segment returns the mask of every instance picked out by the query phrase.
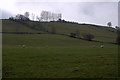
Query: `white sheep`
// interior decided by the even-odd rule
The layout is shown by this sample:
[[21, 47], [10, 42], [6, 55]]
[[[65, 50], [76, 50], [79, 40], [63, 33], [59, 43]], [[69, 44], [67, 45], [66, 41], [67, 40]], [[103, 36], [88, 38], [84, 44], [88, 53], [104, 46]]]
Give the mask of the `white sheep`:
[[22, 48], [25, 48], [25, 45], [22, 45]]
[[18, 47], [25, 48], [27, 46], [25, 45], [18, 45]]
[[100, 45], [100, 48], [104, 48], [104, 45]]

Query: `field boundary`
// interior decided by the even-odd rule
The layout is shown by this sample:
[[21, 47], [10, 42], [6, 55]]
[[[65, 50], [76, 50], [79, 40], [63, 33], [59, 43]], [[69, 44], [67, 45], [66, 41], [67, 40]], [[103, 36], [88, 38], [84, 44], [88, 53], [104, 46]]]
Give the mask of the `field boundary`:
[[[54, 34], [50, 32], [46, 33], [39, 33], [41, 32], [36, 33], [26, 32], [0, 32], [0, 33], [5, 34]], [[59, 35], [66, 36], [72, 38], [83, 40], [88, 41], [90, 41], [82, 38], [74, 37], [70, 37], [70, 35], [58, 33], [55, 33], [55, 35]], [[109, 42], [104, 42], [95, 40], [91, 40], [91, 42], [95, 42], [106, 43], [119, 45], [117, 43]]]

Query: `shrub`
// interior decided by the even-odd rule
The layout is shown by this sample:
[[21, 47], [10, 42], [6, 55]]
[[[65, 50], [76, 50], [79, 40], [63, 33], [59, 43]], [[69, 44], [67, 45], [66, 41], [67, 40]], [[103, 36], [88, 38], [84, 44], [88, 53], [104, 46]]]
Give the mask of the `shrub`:
[[91, 34], [83, 34], [83, 38], [90, 41], [95, 37]]
[[76, 37], [76, 34], [74, 33], [70, 33], [70, 37], [76, 38], [74, 37]]

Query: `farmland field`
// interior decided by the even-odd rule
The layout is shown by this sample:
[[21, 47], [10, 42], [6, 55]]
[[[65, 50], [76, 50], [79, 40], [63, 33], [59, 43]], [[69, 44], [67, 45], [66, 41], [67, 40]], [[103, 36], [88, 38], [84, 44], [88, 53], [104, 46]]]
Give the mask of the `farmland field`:
[[[117, 62], [118, 54], [117, 45], [113, 44], [104, 43], [88, 41], [72, 38], [65, 36], [53, 34], [3, 34], [2, 36], [3, 46], [2, 50], [3, 68], [3, 78], [114, 78], [118, 77], [118, 66]], [[100, 48], [100, 45], [104, 45], [104, 48]]]
[[110, 42], [115, 43], [116, 41], [117, 34], [116, 33], [116, 29], [110, 27], [102, 26], [95, 25], [85, 24], [73, 24], [67, 23], [51, 22], [40, 22], [42, 23], [29, 21], [25, 24], [24, 24], [17, 22], [9, 20], [3, 20], [2, 23], [3, 21], [2, 25], [3, 25], [2, 31], [5, 32], [24, 32], [39, 33], [37, 32], [43, 33], [47, 33], [42, 30], [44, 29], [49, 32], [52, 32], [52, 28], [54, 28], [56, 31], [56, 33], [68, 35], [70, 35], [70, 33], [75, 33], [77, 29], [78, 31], [79, 29], [80, 35], [79, 35], [82, 39], [82, 35], [85, 34], [85, 33], [94, 35], [94, 39], [93, 40], [105, 42]]

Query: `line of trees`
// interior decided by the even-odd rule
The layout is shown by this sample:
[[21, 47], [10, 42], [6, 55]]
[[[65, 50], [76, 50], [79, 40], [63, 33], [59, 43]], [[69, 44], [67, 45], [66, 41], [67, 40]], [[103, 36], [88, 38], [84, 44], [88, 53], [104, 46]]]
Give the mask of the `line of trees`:
[[62, 18], [62, 14], [60, 13], [54, 13], [47, 11], [42, 11], [41, 14], [41, 18], [40, 16], [41, 21], [57, 21]]
[[[60, 13], [55, 13], [48, 11], [42, 11], [40, 14], [40, 16], [35, 16], [34, 12], [33, 14], [32, 12], [31, 17], [32, 19], [31, 20], [35, 21], [35, 17], [37, 21], [46, 21], [44, 22], [49, 21], [56, 21], [61, 20], [62, 16], [62, 14]], [[14, 17], [10, 17], [9, 19], [20, 20], [30, 20], [29, 16], [30, 18], [30, 13], [29, 12], [25, 12], [24, 15], [20, 14], [18, 14]]]

